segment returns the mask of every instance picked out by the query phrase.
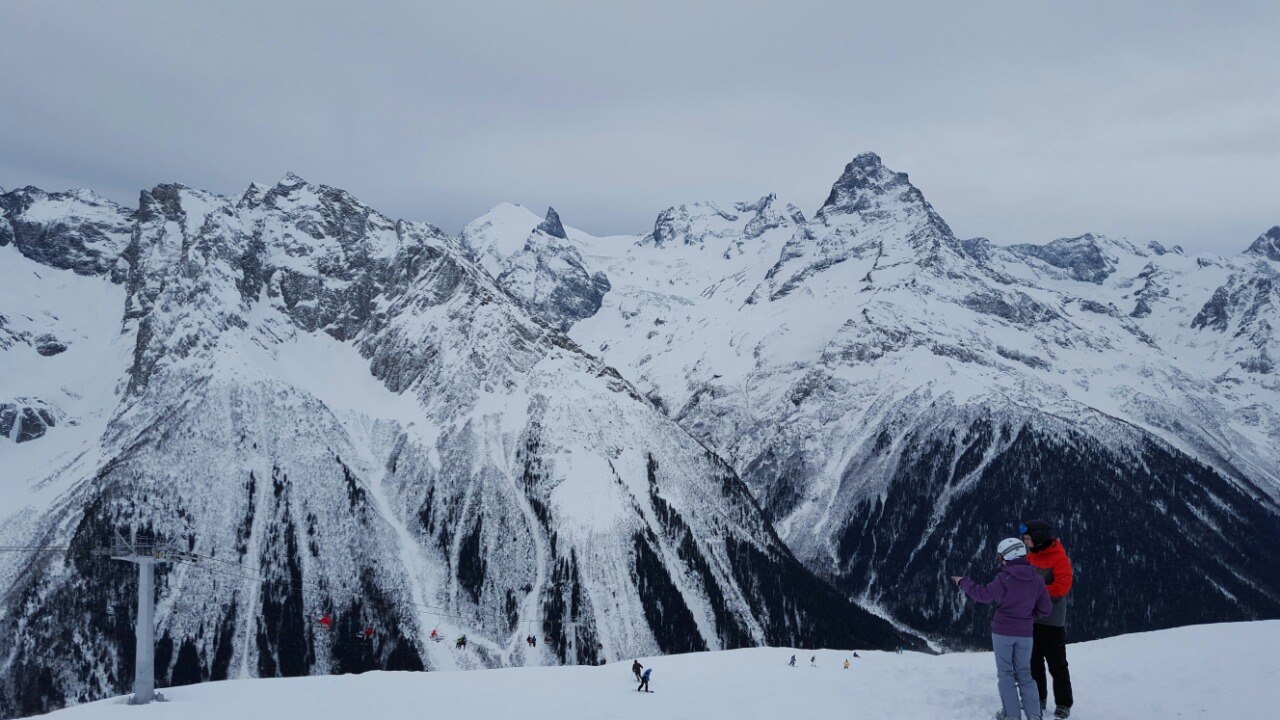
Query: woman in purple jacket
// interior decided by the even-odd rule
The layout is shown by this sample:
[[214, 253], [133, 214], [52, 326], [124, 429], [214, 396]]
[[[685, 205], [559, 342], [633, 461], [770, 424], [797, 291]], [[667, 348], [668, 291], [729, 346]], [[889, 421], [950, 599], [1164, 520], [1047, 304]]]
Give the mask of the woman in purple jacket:
[[1027, 550], [1021, 539], [1009, 538], [1000, 542], [996, 549], [1004, 564], [993, 581], [983, 587], [967, 577], [955, 576], [951, 577], [969, 597], [981, 603], [997, 605], [991, 624], [992, 641], [998, 673], [998, 689], [1003, 707], [996, 715], [997, 720], [1018, 720], [1024, 711], [1028, 720], [1042, 720], [1037, 687], [1031, 675], [1030, 665], [1034, 621], [1052, 613], [1052, 604], [1042, 578], [1026, 559]]

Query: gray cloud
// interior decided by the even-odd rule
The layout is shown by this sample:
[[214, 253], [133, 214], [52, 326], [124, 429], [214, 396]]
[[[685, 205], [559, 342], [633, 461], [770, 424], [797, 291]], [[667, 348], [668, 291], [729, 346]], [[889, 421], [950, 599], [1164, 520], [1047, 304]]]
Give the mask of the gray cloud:
[[913, 3], [685, 2], [637, 3], [203, 3], [5, 3], [0, 9], [0, 186], [91, 187], [130, 204], [140, 189], [167, 180], [234, 194], [253, 180], [272, 182], [287, 171], [347, 189], [390, 215], [431, 221], [453, 231], [501, 200], [558, 208], [567, 223], [596, 233], [643, 232], [667, 205], [702, 199], [744, 199], [774, 191], [812, 212], [851, 156], [874, 149], [894, 168], [908, 172], [958, 233], [1018, 243], [1093, 231], [1233, 253], [1280, 219], [1280, 6], [1273, 2], [919, 2]]

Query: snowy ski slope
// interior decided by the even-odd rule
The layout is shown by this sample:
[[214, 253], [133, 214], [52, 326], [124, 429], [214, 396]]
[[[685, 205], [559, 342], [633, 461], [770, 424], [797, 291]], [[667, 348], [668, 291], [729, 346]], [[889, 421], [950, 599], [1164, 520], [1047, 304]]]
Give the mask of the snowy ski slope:
[[[653, 667], [652, 694], [636, 694], [628, 661], [597, 667], [537, 667], [465, 672], [376, 672], [358, 675], [216, 682], [167, 690], [168, 703], [132, 708], [117, 697], [46, 715], [54, 720], [275, 720], [279, 718], [413, 720], [428, 717], [470, 719], [644, 720], [851, 719], [921, 719], [988, 720], [997, 706], [991, 653], [962, 653], [934, 656], [913, 653], [861, 652], [847, 672], [841, 666], [849, 651], [817, 650], [818, 667], [809, 667], [810, 650], [756, 648], [640, 659]], [[1280, 640], [1280, 620], [1199, 626], [1130, 635], [1072, 645], [1069, 651], [1077, 702], [1073, 716], [1085, 720], [1139, 720], [1265, 718], [1280, 702], [1280, 689], [1275, 682], [1280, 662], [1273, 649]], [[797, 668], [786, 666], [791, 653], [797, 653]]]

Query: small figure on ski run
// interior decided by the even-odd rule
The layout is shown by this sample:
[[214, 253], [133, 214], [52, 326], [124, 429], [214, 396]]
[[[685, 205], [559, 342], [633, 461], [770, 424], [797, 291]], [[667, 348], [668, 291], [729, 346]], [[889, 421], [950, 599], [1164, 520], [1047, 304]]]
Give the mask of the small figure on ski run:
[[318, 619], [318, 623], [322, 630], [327, 630], [331, 629], [333, 622], [330, 614], [326, 612]]
[[848, 659], [846, 659], [843, 664], [843, 668], [847, 670], [850, 669], [850, 663]]
[[642, 680], [641, 670], [642, 672], [643, 667], [638, 661], [634, 659], [632, 667], [633, 673], [638, 683]]
[[998, 689], [1002, 706], [996, 715], [997, 720], [1020, 718], [1024, 711], [1028, 720], [1041, 720], [1042, 713], [1030, 667], [1034, 621], [1051, 614], [1052, 604], [1042, 579], [1026, 559], [1027, 549], [1023, 541], [1016, 538], [1007, 538], [998, 544], [997, 549], [1002, 565], [993, 582], [983, 586], [966, 576], [952, 576], [952, 580], [971, 598], [981, 603], [997, 605], [991, 621], [992, 642], [998, 671]]
[[796, 656], [793, 654], [790, 659], [790, 661], [789, 666], [794, 667], [796, 663]]
[[902, 646], [898, 646], [896, 650], [896, 653], [900, 655], [903, 654], [904, 650], [903, 650]]
[[811, 656], [811, 665], [812, 667], [816, 667], [816, 655], [812, 655], [814, 656]]
[[1047, 617], [1036, 621], [1033, 628], [1033, 645], [1031, 655], [1031, 672], [1036, 683], [1041, 704], [1046, 707], [1048, 692], [1045, 663], [1052, 678], [1052, 689], [1056, 706], [1054, 717], [1058, 719], [1069, 718], [1073, 697], [1065, 646], [1065, 627], [1068, 596], [1073, 584], [1072, 564], [1060, 540], [1054, 536], [1053, 528], [1046, 521], [1030, 520], [1020, 524], [1018, 529], [1029, 550], [1028, 560], [1045, 579], [1046, 587], [1053, 605], [1053, 612]]
[[650, 676], [653, 668], [646, 668], [642, 674], [640, 684], [636, 691], [652, 692], [649, 688]]
[[853, 658], [858, 659], [860, 659], [860, 655], [855, 651], [853, 654]]
[[455, 642], [456, 649], [465, 649], [466, 644], [467, 640], [465, 635], [458, 638]]

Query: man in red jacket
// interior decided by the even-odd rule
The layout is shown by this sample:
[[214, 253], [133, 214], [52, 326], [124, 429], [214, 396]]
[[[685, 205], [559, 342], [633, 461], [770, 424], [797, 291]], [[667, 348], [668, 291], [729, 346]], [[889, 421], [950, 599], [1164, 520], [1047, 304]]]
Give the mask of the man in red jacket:
[[1059, 539], [1055, 538], [1052, 527], [1046, 522], [1039, 520], [1029, 520], [1018, 526], [1023, 542], [1030, 550], [1027, 559], [1043, 576], [1054, 609], [1049, 616], [1036, 620], [1033, 629], [1033, 645], [1031, 657], [1031, 673], [1037, 685], [1042, 708], [1046, 706], [1047, 695], [1046, 662], [1053, 679], [1053, 694], [1056, 706], [1054, 717], [1060, 719], [1069, 717], [1073, 698], [1065, 647], [1065, 629], [1068, 595], [1073, 583], [1072, 564]]

